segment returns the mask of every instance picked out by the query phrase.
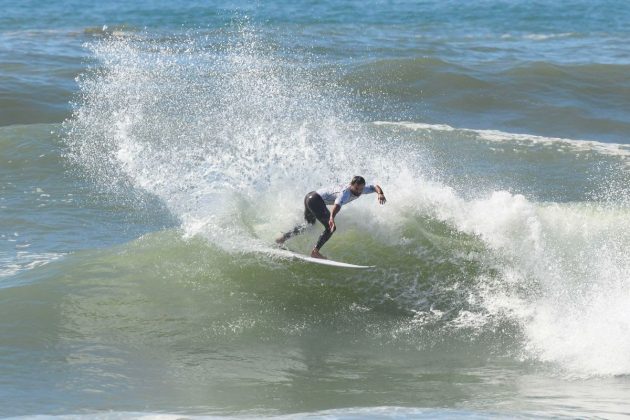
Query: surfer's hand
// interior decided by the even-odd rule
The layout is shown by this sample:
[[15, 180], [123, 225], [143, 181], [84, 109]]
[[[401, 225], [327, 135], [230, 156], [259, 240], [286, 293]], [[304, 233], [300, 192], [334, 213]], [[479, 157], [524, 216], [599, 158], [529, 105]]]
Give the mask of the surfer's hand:
[[381, 193], [382, 194], [378, 194], [378, 200], [380, 204], [385, 204], [387, 200], [386, 201], [385, 195]]
[[336, 225], [334, 221], [335, 220], [331, 218], [329, 221], [329, 227], [332, 233], [333, 232], [336, 230]]

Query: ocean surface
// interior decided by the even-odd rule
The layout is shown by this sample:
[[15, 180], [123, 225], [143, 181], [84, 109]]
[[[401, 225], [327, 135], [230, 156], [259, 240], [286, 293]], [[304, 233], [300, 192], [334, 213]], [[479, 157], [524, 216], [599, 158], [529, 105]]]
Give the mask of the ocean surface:
[[[630, 2], [573, 0], [377, 1], [84, 1], [2, 0], [0, 6], [0, 417], [81, 418], [178, 417], [369, 418], [620, 418], [630, 415]], [[331, 268], [286, 258], [273, 246], [276, 235], [301, 221], [304, 193], [349, 179], [357, 173], [382, 186], [389, 201], [382, 207], [371, 194], [345, 206], [337, 218], [338, 231], [321, 251], [332, 259], [377, 267], [365, 271]], [[288, 242], [290, 250], [308, 254], [322, 226]]]

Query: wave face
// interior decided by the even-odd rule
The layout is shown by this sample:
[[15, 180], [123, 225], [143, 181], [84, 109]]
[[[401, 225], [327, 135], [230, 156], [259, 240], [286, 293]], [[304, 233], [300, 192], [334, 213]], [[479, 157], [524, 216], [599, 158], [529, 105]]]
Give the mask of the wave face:
[[[342, 228], [328, 248], [339, 259], [361, 261], [378, 256], [378, 269], [371, 273], [350, 275], [366, 290], [359, 304], [407, 315], [406, 327], [397, 325], [391, 336], [430, 337], [491, 334], [508, 324], [509, 351], [519, 358], [550, 362], [571, 375], [622, 375], [630, 373], [630, 343], [622, 332], [629, 327], [628, 294], [630, 229], [625, 190], [612, 188], [604, 202], [538, 202], [505, 190], [488, 190], [465, 194], [460, 187], [439, 182], [438, 158], [426, 149], [426, 142], [408, 141], [400, 130], [436, 131], [436, 127], [362, 123], [348, 104], [349, 92], [329, 82], [324, 71], [312, 71], [281, 54], [247, 26], [235, 28], [229, 42], [217, 46], [189, 37], [158, 42], [144, 35], [110, 37], [90, 45], [100, 65], [81, 80], [81, 96], [73, 118], [66, 123], [68, 156], [111, 191], [141, 189], [160, 198], [177, 218], [185, 237], [199, 236], [239, 260], [257, 259], [257, 253], [274, 255], [270, 243], [277, 232], [299, 221], [302, 194], [324, 184], [345, 181], [357, 172], [386, 186], [390, 202], [382, 209], [364, 199], [339, 215]], [[569, 144], [572, 159], [585, 149], [602, 163], [608, 158], [625, 163], [625, 147], [610, 145], [548, 138], [542, 144]], [[307, 250], [312, 235], [294, 240], [295, 249]], [[497, 133], [481, 132], [476, 139], [496, 142]], [[505, 133], [504, 139], [526, 154], [528, 149]], [[524, 137], [524, 143], [540, 141], [541, 137]], [[470, 137], [469, 131], [454, 133]]]

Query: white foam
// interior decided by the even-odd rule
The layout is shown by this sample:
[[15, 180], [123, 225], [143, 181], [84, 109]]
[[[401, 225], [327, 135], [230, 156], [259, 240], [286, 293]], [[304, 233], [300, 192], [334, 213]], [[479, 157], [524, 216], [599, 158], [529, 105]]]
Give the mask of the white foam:
[[564, 33], [534, 33], [519, 35], [512, 34], [508, 33], [501, 35], [501, 39], [524, 39], [536, 41], [543, 41], [552, 39], [561, 38], [573, 37], [579, 34], [572, 32], [566, 32]]
[[411, 122], [399, 122], [375, 121], [374, 124], [385, 126], [395, 126], [402, 127], [413, 130], [422, 130], [452, 132], [471, 134], [480, 139], [492, 142], [504, 142], [506, 141], [517, 142], [521, 144], [540, 144], [552, 146], [560, 144], [569, 147], [575, 151], [594, 151], [602, 154], [626, 157], [630, 157], [630, 145], [618, 143], [607, 143], [589, 140], [583, 140], [540, 136], [528, 134], [522, 134], [505, 132], [497, 130], [479, 130], [464, 128], [457, 128], [443, 124], [431, 124]]
[[[9, 277], [21, 272], [45, 265], [65, 255], [61, 253], [33, 253], [20, 250], [13, 254], [0, 253], [0, 279]], [[20, 248], [18, 245], [16, 248]]]
[[[479, 295], [488, 314], [494, 316], [508, 316], [521, 324], [525, 335], [524, 357], [553, 363], [573, 376], [614, 375], [630, 374], [630, 307], [630, 211], [626, 208], [615, 208], [594, 204], [542, 204], [529, 201], [524, 196], [498, 190], [483, 198], [465, 201], [450, 189], [436, 184], [423, 185], [414, 205], [417, 211], [447, 222], [459, 230], [480, 237], [501, 263], [497, 267], [501, 274], [500, 280], [488, 279]], [[452, 324], [468, 328], [477, 325], [483, 325], [483, 316], [462, 313]], [[414, 202], [410, 195], [407, 202]]]

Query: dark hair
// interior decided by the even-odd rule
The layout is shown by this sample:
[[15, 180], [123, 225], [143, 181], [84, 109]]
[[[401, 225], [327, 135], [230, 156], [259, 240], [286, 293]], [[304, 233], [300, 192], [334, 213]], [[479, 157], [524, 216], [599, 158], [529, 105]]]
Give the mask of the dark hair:
[[351, 185], [356, 185], [354, 184], [361, 185], [365, 185], [366, 183], [365, 179], [361, 176], [354, 176], [351, 181]]

